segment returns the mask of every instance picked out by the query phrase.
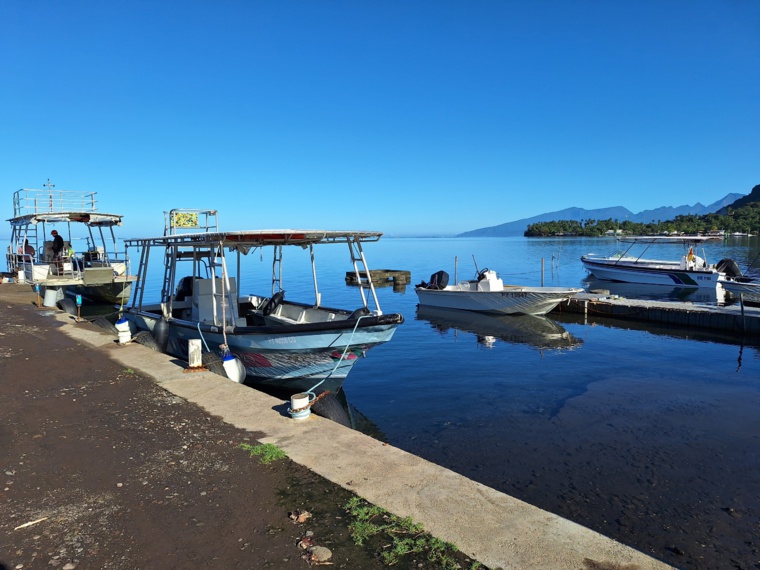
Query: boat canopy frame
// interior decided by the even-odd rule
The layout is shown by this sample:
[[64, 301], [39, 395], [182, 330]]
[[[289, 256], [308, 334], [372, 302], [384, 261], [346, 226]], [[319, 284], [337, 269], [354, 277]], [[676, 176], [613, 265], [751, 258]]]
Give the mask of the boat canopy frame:
[[[62, 236], [72, 247], [72, 224], [81, 224], [87, 228], [86, 243], [86, 252], [107, 264], [116, 263], [124, 263], [129, 274], [129, 262], [125, 251], [121, 254], [113, 228], [122, 225], [122, 215], [98, 212], [97, 207], [96, 192], [86, 192], [63, 190], [53, 190], [55, 185], [47, 181], [45, 190], [24, 188], [14, 192], [13, 199], [14, 216], [7, 220], [11, 226], [11, 238], [7, 253], [7, 270], [15, 274], [23, 265], [46, 264], [52, 261], [43, 258], [46, 239], [51, 230], [47, 227], [65, 223], [66, 229]], [[35, 248], [35, 255], [28, 259], [29, 255], [25, 253], [24, 246], [27, 242]]]
[[[356, 278], [366, 277], [375, 314], [383, 315], [375, 288], [372, 283], [361, 243], [379, 241], [383, 232], [369, 231], [303, 230], [296, 229], [225, 231], [219, 231], [213, 222], [204, 226], [196, 225], [192, 227], [206, 231], [186, 233], [166, 229], [164, 236], [124, 239], [125, 248], [136, 247], [141, 251], [136, 290], [131, 300], [132, 309], [142, 310], [150, 256], [153, 248], [163, 250], [165, 269], [160, 302], [165, 316], [172, 314], [177, 282], [177, 264], [182, 261], [193, 261], [193, 278], [201, 278], [201, 272], [205, 272], [206, 277], [213, 277], [211, 284], [212, 294], [215, 298], [224, 297], [223, 305], [237, 306], [237, 299], [233, 299], [224, 250], [236, 253], [236, 281], [239, 287], [241, 280], [241, 256], [269, 246], [273, 247], [272, 276], [272, 295], [282, 290], [282, 254], [284, 246], [296, 246], [309, 250], [315, 298], [315, 307], [321, 307], [321, 295], [318, 285], [314, 245], [347, 243]], [[225, 290], [221, 292], [216, 291], [216, 279], [219, 269]], [[369, 309], [369, 298], [362, 287], [360, 292], [364, 308]], [[234, 326], [236, 315], [228, 314], [225, 319], [227, 325]], [[182, 213], [203, 213], [212, 211], [181, 210]]]
[[[618, 260], [613, 265], [619, 264], [631, 250], [636, 245], [644, 244], [646, 246], [634, 260], [637, 264], [652, 245], [671, 244], [698, 245], [708, 241], [716, 241], [720, 239], [713, 236], [617, 236], [617, 241], [621, 243], [631, 244], [618, 256]], [[703, 260], [707, 260], [706, 253], [703, 248], [702, 252]]]

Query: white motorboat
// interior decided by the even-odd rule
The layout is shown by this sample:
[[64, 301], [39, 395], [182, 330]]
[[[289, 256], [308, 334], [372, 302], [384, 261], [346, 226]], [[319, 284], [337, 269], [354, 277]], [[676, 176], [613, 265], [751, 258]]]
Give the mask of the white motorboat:
[[426, 306], [501, 314], [513, 314], [544, 315], [554, 309], [558, 304], [583, 291], [579, 288], [551, 287], [536, 287], [513, 285], [505, 285], [496, 272], [486, 268], [478, 272], [477, 279], [460, 281], [453, 285], [448, 285], [448, 273], [440, 271], [432, 275], [430, 283], [421, 283], [415, 287], [420, 306]]
[[[84, 304], [123, 304], [128, 300], [136, 277], [129, 274], [130, 264], [125, 252], [120, 253], [113, 227], [122, 226], [122, 215], [98, 212], [95, 192], [87, 193], [55, 189], [48, 179], [45, 190], [23, 189], [16, 191], [13, 196], [14, 217], [9, 220], [12, 233], [6, 256], [8, 271], [20, 281], [27, 282], [38, 289], [46, 306], [54, 306], [66, 296], [74, 299], [79, 297]], [[63, 249], [58, 255], [54, 254], [52, 231], [59, 232], [63, 242]], [[86, 240], [86, 246], [78, 246], [76, 239]]]
[[[709, 264], [703, 249], [702, 256], [695, 253], [695, 248], [707, 241], [717, 239], [709, 236], [676, 237], [670, 236], [638, 236], [636, 237], [619, 237], [618, 241], [630, 244], [626, 250], [610, 256], [602, 256], [590, 253], [581, 257], [584, 268], [598, 279], [612, 281], [631, 283], [674, 286], [679, 287], [716, 287], [719, 279], [725, 277], [733, 260], [722, 260], [717, 264]], [[652, 245], [681, 244], [686, 249], [679, 260], [667, 260], [649, 259], [643, 257]]]
[[[368, 231], [274, 230], [219, 231], [214, 210], [174, 210], [167, 212], [164, 236], [124, 240], [126, 248], [137, 247], [141, 252], [138, 282], [131, 303], [122, 313], [134, 338], [145, 332], [158, 349], [181, 358], [188, 358], [190, 340], [201, 340], [207, 354], [217, 360], [231, 358], [245, 368], [241, 378], [229, 377], [235, 380], [294, 393], [337, 392], [355, 363], [371, 348], [391, 340], [397, 327], [404, 321], [402, 314], [383, 314], [365, 260], [362, 243], [379, 241], [382, 233]], [[360, 302], [349, 310], [324, 306], [317, 282], [314, 246], [347, 245], [357, 281], [367, 280], [367, 286], [356, 288]], [[283, 251], [286, 247], [293, 253], [309, 250], [314, 298], [297, 302], [285, 298], [283, 274]], [[252, 279], [254, 261], [258, 262], [265, 251], [271, 251], [273, 262], [267, 269], [267, 280], [271, 274], [271, 294], [238, 296], [238, 287]], [[148, 275], [157, 274], [150, 266], [151, 259], [163, 274], [160, 298], [143, 301]]]

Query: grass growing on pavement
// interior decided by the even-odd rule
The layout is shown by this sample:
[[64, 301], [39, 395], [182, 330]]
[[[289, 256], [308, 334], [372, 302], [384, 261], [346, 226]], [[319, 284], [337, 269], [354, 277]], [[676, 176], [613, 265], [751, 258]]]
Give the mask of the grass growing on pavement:
[[[436, 538], [425, 532], [422, 525], [413, 522], [411, 518], [402, 518], [392, 514], [358, 497], [353, 497], [342, 507], [353, 519], [348, 527], [355, 544], [362, 546], [371, 541], [378, 543], [382, 560], [389, 565], [397, 564], [404, 556], [412, 554], [425, 555], [428, 561], [437, 565], [444, 570], [452, 570], [461, 568], [454, 556], [458, 551], [456, 546]], [[475, 570], [483, 568], [479, 563], [474, 562], [471, 568]]]
[[262, 444], [253, 446], [249, 444], [240, 444], [239, 447], [249, 452], [251, 456], [260, 456], [260, 463], [267, 464], [277, 460], [286, 458], [287, 454], [283, 451], [273, 444]]

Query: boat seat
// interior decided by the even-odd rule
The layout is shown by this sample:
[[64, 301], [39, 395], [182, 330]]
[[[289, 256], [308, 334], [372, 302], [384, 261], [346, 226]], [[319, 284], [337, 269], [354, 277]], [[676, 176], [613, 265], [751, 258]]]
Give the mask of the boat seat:
[[285, 304], [281, 304], [270, 314], [272, 315], [289, 322], [298, 323], [304, 322], [306, 311], [303, 307]]
[[247, 326], [264, 326], [266, 323], [266, 319], [261, 313], [261, 312], [254, 309], [249, 309], [251, 310], [246, 311], [245, 317]]
[[204, 323], [219, 323], [224, 311], [228, 317], [238, 315], [237, 290], [235, 279], [230, 276], [229, 281], [230, 289], [229, 296], [225, 293], [224, 280], [220, 278], [196, 279], [192, 290], [192, 320]]

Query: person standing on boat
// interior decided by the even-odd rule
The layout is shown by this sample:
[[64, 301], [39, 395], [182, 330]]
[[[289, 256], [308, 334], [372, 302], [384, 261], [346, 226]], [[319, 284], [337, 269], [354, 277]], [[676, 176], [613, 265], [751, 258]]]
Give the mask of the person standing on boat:
[[56, 230], [52, 230], [51, 234], [53, 237], [52, 249], [53, 257], [53, 261], [55, 262], [56, 268], [60, 271], [62, 267], [61, 259], [64, 245], [64, 239], [60, 236]]

